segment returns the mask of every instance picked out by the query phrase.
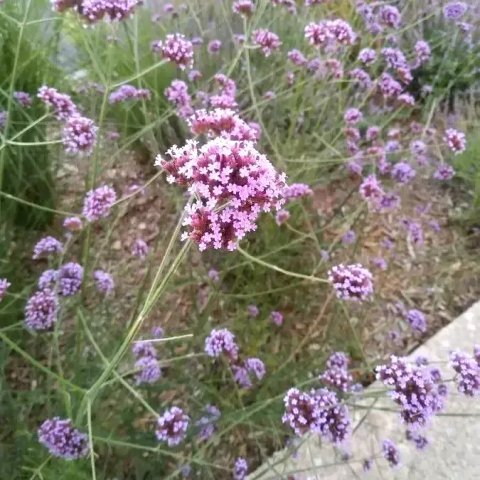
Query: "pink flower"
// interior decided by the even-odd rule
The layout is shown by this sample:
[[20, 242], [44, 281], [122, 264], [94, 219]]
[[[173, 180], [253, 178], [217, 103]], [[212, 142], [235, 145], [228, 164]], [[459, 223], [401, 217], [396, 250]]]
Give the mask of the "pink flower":
[[279, 49], [282, 43], [279, 38], [276, 34], [265, 29], [260, 29], [253, 32], [253, 43], [259, 46], [266, 57], [270, 56], [274, 51]]
[[180, 69], [192, 68], [194, 62], [193, 57], [194, 55], [192, 43], [186, 39], [184, 35], [177, 33], [173, 34], [168, 34], [164, 41], [159, 40], [152, 43], [152, 51], [161, 53], [162, 57], [177, 64]]

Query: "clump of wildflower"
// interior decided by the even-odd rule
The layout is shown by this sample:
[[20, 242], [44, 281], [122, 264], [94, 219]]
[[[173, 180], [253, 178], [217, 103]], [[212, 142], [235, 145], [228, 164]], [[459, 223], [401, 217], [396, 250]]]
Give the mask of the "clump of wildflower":
[[232, 7], [234, 13], [236, 13], [247, 17], [251, 15], [253, 13], [254, 9], [255, 8], [253, 3], [252, 0], [235, 0]]
[[376, 257], [372, 259], [372, 261], [373, 265], [381, 270], [385, 271], [388, 267], [388, 263], [387, 262], [384, 258], [380, 257]]
[[66, 217], [63, 223], [63, 227], [68, 230], [71, 231], [77, 231], [82, 229], [83, 227], [81, 219], [77, 217]]
[[28, 299], [25, 310], [25, 323], [28, 328], [38, 331], [44, 331], [52, 329], [57, 319], [58, 303], [57, 297], [53, 291], [49, 289], [44, 289], [36, 292]]
[[166, 442], [169, 447], [177, 445], [183, 441], [186, 435], [190, 419], [181, 408], [175, 406], [168, 409], [158, 418], [157, 423], [156, 436], [159, 441]]
[[164, 40], [159, 40], [152, 43], [152, 51], [161, 53], [162, 57], [176, 64], [180, 69], [191, 68], [193, 67], [194, 59], [193, 45], [190, 41], [186, 39], [184, 35], [177, 33], [173, 34], [168, 34]]
[[183, 234], [182, 239], [190, 238], [198, 244], [201, 251], [209, 248], [234, 250], [241, 239], [256, 229], [256, 222], [261, 212], [268, 212], [274, 209], [278, 210], [283, 203], [282, 194], [285, 184], [285, 174], [279, 175], [266, 157], [258, 152], [252, 142], [240, 142], [222, 138], [215, 138], [197, 150], [195, 141], [188, 141], [186, 146], [182, 148], [174, 147], [166, 153], [172, 158], [167, 162], [158, 157], [157, 161], [168, 173], [167, 181], [191, 185], [190, 191], [196, 193], [197, 199], [192, 205], [187, 207], [187, 216], [185, 221], [188, 231]]
[[98, 291], [107, 295], [111, 294], [113, 291], [115, 286], [114, 281], [111, 275], [104, 271], [100, 270], [96, 270], [93, 275], [95, 281], [95, 285]]
[[266, 368], [264, 362], [258, 358], [251, 357], [246, 359], [244, 363], [246, 368], [249, 373], [254, 375], [258, 381], [262, 380], [266, 372]]
[[77, 263], [73, 262], [69, 262], [64, 265], [58, 270], [58, 278], [57, 276], [59, 294], [63, 296], [71, 296], [76, 294], [81, 288], [82, 283], [83, 279], [83, 267]]
[[205, 441], [209, 439], [215, 433], [216, 427], [216, 423], [221, 415], [220, 410], [216, 406], [212, 405], [207, 405], [204, 409], [204, 415], [194, 424], [200, 428], [198, 436], [201, 441]]
[[63, 251], [63, 245], [60, 241], [55, 238], [51, 236], [46, 236], [38, 241], [36, 245], [34, 246], [33, 250], [33, 254], [32, 258], [35, 260], [45, 256], [62, 253]]
[[43, 272], [39, 278], [38, 283], [38, 288], [41, 290], [46, 289], [50, 289], [54, 290], [56, 287], [57, 280], [58, 278], [58, 274], [57, 270], [51, 269], [47, 269], [47, 270]]
[[63, 129], [62, 140], [67, 153], [90, 155], [96, 143], [97, 133], [98, 127], [96, 127], [91, 119], [77, 115], [73, 115], [67, 120]]
[[259, 46], [263, 53], [266, 57], [270, 56], [274, 51], [279, 49], [282, 43], [279, 37], [274, 33], [268, 30], [264, 29], [255, 30], [252, 34], [253, 36], [253, 43], [258, 46]]
[[222, 46], [222, 42], [218, 39], [214, 39], [209, 42], [207, 46], [207, 51], [211, 54], [215, 54], [219, 52], [221, 50]]
[[403, 422], [408, 425], [409, 429], [416, 430], [426, 426], [430, 418], [443, 409], [446, 392], [446, 386], [442, 382], [441, 375], [437, 369], [432, 369], [427, 366], [414, 366], [407, 363], [406, 359], [397, 357], [392, 355], [388, 364], [380, 366], [376, 368], [377, 379], [393, 389], [390, 393], [392, 400], [401, 407], [400, 415]]
[[115, 90], [109, 95], [108, 100], [110, 104], [114, 104], [122, 102], [133, 99], [136, 100], [144, 99], [146, 100], [150, 99], [151, 93], [148, 89], [138, 88], [131, 85], [126, 84], [119, 87]]
[[318, 47], [325, 47], [336, 43], [347, 46], [352, 45], [356, 39], [356, 35], [349, 24], [343, 20], [339, 19], [323, 21], [317, 23], [309, 23], [305, 28], [305, 37], [311, 45]]
[[391, 467], [399, 466], [400, 461], [400, 457], [398, 449], [396, 445], [391, 441], [391, 440], [387, 439], [382, 442], [382, 453], [384, 457], [388, 462]]
[[271, 320], [275, 325], [280, 326], [283, 324], [284, 318], [282, 313], [278, 311], [272, 311], [270, 315], [271, 319]]
[[396, 181], [401, 184], [406, 184], [410, 182], [416, 175], [416, 171], [406, 162], [400, 161], [393, 166], [391, 173], [392, 178]]
[[139, 238], [134, 241], [131, 248], [131, 254], [136, 257], [143, 259], [148, 255], [149, 249], [148, 245], [147, 244], [144, 240]]
[[158, 339], [164, 337], [164, 330], [163, 328], [159, 326], [156, 326], [151, 329], [151, 333], [153, 337]]
[[440, 164], [437, 168], [433, 175], [433, 178], [439, 180], [446, 181], [451, 179], [455, 175], [455, 171], [453, 167], [447, 164]]
[[455, 351], [450, 353], [450, 365], [457, 374], [455, 379], [457, 388], [458, 391], [464, 395], [472, 397], [480, 395], [480, 351], [477, 345], [475, 348], [475, 354], [474, 359], [463, 352]]
[[0, 278], [0, 302], [2, 301], [5, 296], [8, 289], [11, 285], [11, 283], [5, 278]]
[[233, 479], [236, 480], [243, 480], [246, 478], [248, 471], [248, 465], [247, 460], [241, 457], [238, 457], [235, 461], [233, 469]]
[[161, 378], [162, 374], [159, 362], [155, 357], [151, 356], [143, 356], [136, 361], [134, 366], [136, 371], [135, 377], [135, 381], [137, 385], [144, 384], [144, 383], [151, 384], [157, 382]]
[[66, 120], [73, 115], [77, 114], [77, 108], [73, 102], [70, 96], [66, 94], [60, 93], [54, 88], [43, 86], [39, 89], [37, 97], [45, 103], [45, 104], [53, 109], [58, 120]]
[[238, 357], [238, 346], [236, 343], [234, 334], [224, 327], [223, 329], [213, 329], [205, 341], [205, 352], [209, 357], [217, 358], [224, 354], [230, 361], [235, 361]]
[[424, 313], [416, 309], [411, 309], [406, 312], [406, 319], [409, 324], [413, 330], [420, 333], [424, 333], [427, 329], [427, 323]]
[[31, 106], [33, 101], [31, 95], [25, 92], [21, 91], [14, 91], [13, 96], [17, 102], [25, 108], [27, 108]]
[[47, 448], [51, 455], [68, 460], [73, 460], [85, 457], [88, 452], [88, 439], [87, 435], [74, 428], [70, 419], [62, 419], [58, 417], [45, 420], [39, 428], [37, 434], [40, 443]]
[[393, 69], [408, 68], [407, 60], [405, 56], [401, 50], [397, 48], [386, 47], [381, 50], [381, 52], [388, 66]]
[[384, 72], [381, 76], [378, 82], [378, 87], [380, 91], [385, 97], [390, 98], [396, 98], [401, 94], [403, 89], [400, 83], [395, 80], [390, 74]]
[[443, 11], [444, 16], [448, 20], [458, 20], [465, 15], [468, 8], [467, 4], [463, 2], [459, 1], [455, 1], [449, 3], [444, 6]]
[[449, 148], [454, 154], [458, 154], [464, 152], [466, 148], [466, 139], [464, 133], [454, 129], [447, 129], [444, 136], [444, 140]]
[[290, 200], [300, 198], [306, 196], [313, 195], [313, 191], [307, 184], [299, 183], [293, 183], [295, 184], [288, 185], [284, 188], [283, 195], [286, 200]]
[[345, 265], [341, 264], [331, 268], [328, 273], [328, 279], [333, 286], [339, 299], [354, 301], [363, 301], [369, 298], [373, 293], [372, 274], [360, 264]]
[[97, 221], [108, 216], [113, 205], [117, 199], [115, 191], [110, 186], [104, 185], [98, 188], [88, 191], [84, 201], [82, 213], [88, 222], [92, 222]]

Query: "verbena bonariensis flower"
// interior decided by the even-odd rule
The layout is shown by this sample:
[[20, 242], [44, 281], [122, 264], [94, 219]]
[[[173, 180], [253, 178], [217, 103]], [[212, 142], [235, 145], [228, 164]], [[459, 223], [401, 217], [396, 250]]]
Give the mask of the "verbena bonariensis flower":
[[449, 180], [455, 175], [455, 171], [453, 167], [451, 165], [445, 164], [440, 164], [437, 168], [433, 175], [433, 178], [444, 181]]
[[381, 184], [375, 175], [371, 174], [364, 178], [359, 188], [359, 192], [364, 200], [371, 204], [377, 204], [380, 200], [384, 194], [384, 191]]
[[282, 43], [278, 35], [268, 30], [264, 29], [257, 29], [252, 34], [254, 44], [259, 46], [263, 53], [266, 57], [270, 56], [273, 52], [279, 49]]
[[0, 278], [0, 302], [2, 301], [5, 296], [8, 289], [11, 285], [11, 283], [5, 278]]
[[307, 184], [301, 183], [295, 183], [286, 186], [283, 191], [283, 195], [286, 200], [291, 200], [307, 196], [314, 195], [312, 190]]
[[69, 262], [59, 268], [57, 280], [58, 284], [58, 291], [60, 295], [65, 296], [71, 296], [76, 294], [81, 288], [82, 283], [83, 279], [83, 267], [77, 263], [73, 262]]
[[375, 61], [377, 56], [376, 51], [370, 48], [364, 48], [359, 52], [358, 59], [360, 62], [367, 66], [373, 64]]
[[40, 87], [37, 95], [39, 99], [43, 101], [49, 107], [53, 108], [56, 117], [60, 120], [67, 120], [71, 116], [78, 113], [77, 108], [73, 102], [70, 96], [66, 94], [60, 93], [54, 88], [43, 86]]
[[266, 368], [264, 362], [258, 358], [251, 357], [246, 359], [244, 363], [246, 368], [249, 373], [254, 375], [258, 381], [262, 380], [266, 372]]
[[328, 278], [336, 292], [337, 298], [344, 300], [357, 301], [363, 301], [369, 298], [373, 293], [372, 274], [360, 264], [345, 265], [341, 264], [331, 268], [328, 273]]
[[372, 87], [373, 86], [373, 82], [370, 76], [367, 72], [360, 68], [355, 68], [349, 72], [349, 76], [362, 88], [364, 89], [368, 89]]
[[317, 23], [309, 23], [305, 28], [305, 37], [311, 45], [318, 47], [325, 47], [336, 44], [335, 43], [346, 46], [353, 45], [356, 39], [356, 35], [349, 24], [343, 20], [339, 19], [323, 21]]
[[419, 450], [421, 450], [425, 449], [428, 444], [428, 439], [424, 436], [420, 434], [417, 432], [413, 432], [407, 429], [406, 434], [406, 439], [414, 443], [416, 448]]
[[402, 221], [403, 225], [406, 229], [409, 240], [415, 245], [421, 246], [424, 242], [424, 237], [422, 225], [418, 222], [406, 219]]
[[356, 240], [357, 237], [355, 232], [352, 230], [347, 230], [342, 236], [342, 244], [344, 245], [348, 245], [353, 244]]
[[467, 3], [459, 1], [454, 1], [456, 2], [451, 2], [444, 6], [443, 11], [444, 15], [447, 20], [458, 20], [463, 17], [466, 12], [468, 8]]
[[131, 16], [135, 8], [144, 2], [141, 0], [82, 0], [80, 10], [82, 17], [86, 19], [89, 23], [94, 23], [106, 17], [107, 20], [112, 21], [121, 21]]
[[51, 455], [68, 460], [75, 460], [86, 456], [88, 452], [88, 439], [87, 435], [74, 428], [70, 419], [62, 419], [58, 417], [45, 420], [39, 428], [37, 434], [40, 443], [48, 449]]
[[123, 85], [118, 88], [111, 93], [108, 98], [109, 103], [112, 104], [118, 103], [133, 99], [138, 100], [142, 99], [146, 100], [150, 99], [151, 95], [150, 90], [141, 88], [137, 88], [131, 85]]
[[32, 259], [38, 259], [42, 257], [47, 256], [54, 254], [58, 254], [63, 252], [63, 244], [52, 236], [46, 236], [38, 241], [33, 250], [33, 254]]
[[405, 56], [401, 50], [397, 48], [386, 47], [381, 50], [381, 52], [387, 64], [390, 68], [395, 69], [407, 67], [407, 61]]
[[211, 281], [215, 283], [217, 283], [220, 281], [220, 277], [219, 273], [215, 268], [214, 270], [213, 268], [208, 271], [208, 276]]
[[444, 140], [449, 148], [454, 154], [458, 154], [463, 152], [466, 148], [466, 141], [465, 134], [457, 130], [453, 129], [446, 129], [444, 136]]
[[162, 415], [158, 417], [157, 423], [156, 436], [159, 441], [166, 442], [169, 447], [177, 445], [183, 441], [186, 435], [190, 419], [181, 408], [175, 406], [166, 410]]
[[194, 58], [193, 44], [190, 41], [186, 39], [184, 35], [177, 33], [173, 34], [168, 34], [164, 40], [159, 40], [152, 43], [152, 51], [161, 53], [162, 57], [176, 64], [180, 69], [193, 68]]
[[394, 165], [391, 171], [391, 175], [394, 180], [401, 184], [406, 184], [410, 182], [416, 175], [416, 171], [406, 162], [400, 161]]
[[53, 290], [47, 289], [36, 291], [28, 300], [25, 309], [25, 323], [28, 328], [39, 331], [52, 330], [57, 318], [58, 302], [57, 297]]
[[104, 271], [100, 270], [96, 270], [93, 275], [95, 281], [95, 285], [98, 291], [107, 295], [111, 294], [113, 291], [115, 286], [114, 281], [111, 275]]
[[276, 213], [275, 220], [277, 225], [280, 226], [287, 222], [290, 217], [290, 215], [289, 211], [285, 209], [281, 209]]
[[318, 377], [325, 385], [335, 388], [343, 392], [348, 392], [350, 389], [353, 382], [353, 378], [347, 369], [347, 365], [339, 366], [330, 362], [330, 365], [327, 365], [327, 369]]
[[408, 106], [414, 106], [415, 104], [415, 99], [412, 94], [406, 93], [402, 93], [397, 97], [397, 101], [401, 104]]
[[401, 23], [401, 16], [399, 10], [395, 7], [390, 5], [386, 5], [381, 7], [378, 14], [379, 20], [382, 24], [391, 28], [398, 29]]
[[77, 115], [73, 115], [68, 118], [64, 126], [62, 134], [62, 139], [66, 152], [72, 154], [77, 154], [90, 155], [92, 152], [96, 142], [98, 128], [91, 119]]
[[41, 290], [46, 289], [50, 289], [55, 290], [56, 288], [57, 281], [58, 277], [58, 273], [57, 270], [51, 269], [47, 269], [49, 270], [44, 271], [39, 278], [38, 283], [38, 288]]
[[282, 417], [282, 422], [287, 424], [294, 430], [295, 434], [300, 436], [315, 428], [318, 420], [320, 416], [320, 412], [317, 406], [315, 399], [309, 393], [303, 392], [296, 388], [289, 389], [284, 398], [285, 410], [284, 414]]
[[214, 39], [210, 41], [207, 46], [207, 51], [211, 54], [215, 54], [219, 52], [221, 50], [222, 46], [222, 42], [218, 39]]
[[385, 97], [390, 98], [394, 98], [399, 96], [402, 92], [403, 88], [400, 83], [395, 80], [392, 76], [385, 72], [381, 76], [378, 82], [378, 87], [380, 91]]
[[284, 318], [282, 313], [278, 311], [272, 311], [270, 315], [272, 322], [278, 326], [281, 326], [283, 323]]
[[252, 0], [234, 0], [232, 8], [234, 13], [240, 14], [247, 17], [251, 15], [253, 12], [255, 8], [254, 4], [253, 4]]
[[238, 353], [239, 349], [236, 343], [234, 334], [224, 327], [223, 329], [213, 329], [205, 340], [205, 352], [209, 357], [217, 358], [224, 354], [230, 361], [236, 361], [238, 357]]
[[420, 40], [416, 42], [414, 47], [415, 57], [414, 67], [417, 68], [421, 66], [429, 61], [431, 57], [431, 49], [429, 43], [423, 40]]
[[115, 191], [110, 186], [104, 185], [98, 188], [88, 191], [84, 201], [82, 213], [88, 222], [92, 222], [97, 221], [108, 216], [113, 205], [117, 199]]
[[338, 368], [347, 369], [350, 363], [350, 359], [348, 355], [343, 352], [335, 352], [327, 359], [326, 366], [329, 368]]
[[149, 249], [149, 248], [146, 242], [142, 239], [136, 239], [132, 245], [131, 250], [132, 255], [139, 258], [143, 259], [148, 255]]
[[215, 432], [216, 428], [216, 424], [221, 415], [220, 410], [216, 406], [212, 405], [206, 405], [203, 410], [205, 414], [194, 424], [200, 428], [198, 435], [200, 441], [205, 441], [212, 437]]
[[233, 479], [236, 480], [242, 480], [246, 479], [248, 471], [248, 464], [245, 458], [239, 457], [235, 460], [235, 461], [233, 469]]
[[432, 417], [444, 408], [444, 399], [446, 395], [446, 386], [443, 382], [438, 369], [433, 369], [427, 366], [415, 366], [407, 363], [406, 359], [397, 357], [392, 355], [388, 364], [377, 367], [376, 371], [377, 379], [381, 381], [387, 386], [392, 388], [390, 395], [393, 401], [401, 408], [400, 413], [401, 419], [410, 429], [415, 430], [426, 426]]
[[287, 55], [288, 60], [290, 60], [294, 65], [299, 66], [303, 66], [307, 63], [307, 59], [306, 58], [301, 51], [297, 50], [298, 49], [293, 49], [288, 52]]
[[391, 441], [391, 440], [387, 439], [382, 442], [382, 453], [384, 457], [388, 462], [391, 467], [399, 466], [400, 461], [400, 456], [399, 451], [396, 445]]
[[27, 108], [31, 106], [33, 101], [31, 95], [25, 92], [21, 91], [14, 91], [13, 95], [15, 99], [19, 103], [24, 107]]
[[254, 318], [258, 316], [260, 312], [258, 306], [251, 304], [252, 305], [248, 305], [247, 310], [250, 317]]
[[420, 333], [424, 333], [427, 329], [427, 323], [424, 313], [416, 309], [411, 309], [406, 312], [406, 317], [405, 315], [407, 321], [410, 325], [413, 330]]
[[464, 395], [472, 397], [480, 395], [480, 356], [478, 353], [478, 347], [476, 347], [475, 353], [475, 357], [473, 358], [469, 356], [465, 353], [460, 351], [454, 351], [450, 353], [450, 365], [456, 373], [456, 377], [455, 380], [458, 391]]
[[422, 157], [426, 154], [428, 149], [426, 143], [421, 140], [415, 140], [410, 143], [410, 150], [413, 155], [418, 158], [418, 157]]
[[159, 362], [155, 357], [149, 356], [145, 356], [139, 358], [135, 363], [134, 367], [136, 371], [135, 376], [135, 381], [137, 385], [144, 384], [144, 383], [151, 384], [157, 382], [161, 378], [162, 374]]
[[184, 81], [180, 80], [173, 80], [169, 87], [166, 88], [164, 93], [168, 101], [172, 103], [177, 107], [186, 107], [191, 105], [191, 97], [188, 92], [188, 85]]
[[350, 108], [345, 111], [344, 116], [344, 121], [349, 125], [355, 125], [360, 122], [363, 118], [363, 115], [361, 111], [356, 108]]
[[240, 142], [218, 137], [210, 141], [198, 149], [195, 142], [190, 140], [182, 149], [174, 146], [167, 153], [172, 160], [165, 161], [157, 157], [157, 164], [163, 167], [168, 173], [167, 181], [190, 185], [190, 192], [195, 193], [197, 198], [192, 205], [186, 207], [187, 216], [184, 223], [189, 229], [183, 234], [182, 239], [190, 238], [199, 245], [201, 251], [209, 248], [235, 250], [239, 241], [248, 233], [256, 229], [256, 223], [262, 211], [267, 213], [273, 209], [279, 210], [284, 202], [282, 193], [285, 186], [285, 175], [278, 173], [266, 157], [258, 152], [252, 142]]
[[138, 359], [144, 357], [148, 357], [157, 358], [157, 351], [153, 343], [148, 341], [136, 341], [132, 346], [132, 352], [134, 356]]
[[63, 227], [68, 230], [71, 231], [77, 231], [82, 229], [83, 227], [81, 219], [77, 217], [66, 217], [63, 223]]

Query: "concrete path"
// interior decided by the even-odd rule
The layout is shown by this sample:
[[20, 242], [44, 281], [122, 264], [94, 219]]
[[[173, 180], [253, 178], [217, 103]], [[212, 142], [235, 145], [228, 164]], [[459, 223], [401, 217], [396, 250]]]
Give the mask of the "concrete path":
[[[289, 451], [278, 452], [265, 464], [249, 476], [249, 480], [342, 480], [362, 478], [372, 480], [480, 480], [480, 398], [474, 399], [464, 397], [457, 393], [453, 385], [449, 384], [449, 395], [443, 415], [435, 417], [426, 435], [430, 442], [424, 451], [416, 450], [414, 444], [406, 440], [404, 435], [405, 429], [400, 425], [393, 401], [383, 397], [375, 402], [372, 398], [362, 400], [353, 415], [356, 429], [350, 447], [351, 457], [347, 463], [331, 445], [320, 445], [317, 436], [303, 438], [294, 459]], [[448, 360], [449, 351], [459, 349], [471, 354], [475, 343], [480, 344], [480, 302], [478, 302], [449, 325], [439, 332], [411, 355], [412, 360], [419, 355], [425, 355], [431, 362]], [[396, 442], [401, 451], [401, 466], [391, 469], [383, 458], [376, 459], [369, 473], [363, 473], [362, 460], [380, 452], [380, 443], [387, 437]], [[446, 378], [452, 378], [453, 372], [444, 362], [438, 365]], [[366, 389], [366, 393], [385, 388], [381, 384], [375, 383]], [[376, 410], [382, 408], [395, 411]], [[374, 405], [375, 410], [369, 410]]]

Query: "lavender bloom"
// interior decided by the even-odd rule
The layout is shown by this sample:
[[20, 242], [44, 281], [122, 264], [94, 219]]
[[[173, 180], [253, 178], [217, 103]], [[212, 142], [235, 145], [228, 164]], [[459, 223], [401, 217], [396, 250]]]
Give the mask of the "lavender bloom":
[[344, 121], [349, 125], [354, 125], [358, 123], [363, 119], [363, 115], [361, 111], [355, 108], [350, 108], [348, 109], [347, 109], [344, 115]]
[[370, 48], [364, 48], [359, 52], [358, 59], [360, 62], [367, 66], [373, 64], [375, 61], [377, 56], [376, 51]]
[[379, 19], [381, 23], [389, 27], [396, 29], [400, 28], [401, 21], [401, 17], [400, 13], [396, 7], [390, 5], [386, 5], [381, 7], [379, 11]]
[[62, 139], [66, 152], [72, 154], [82, 154], [87, 156], [91, 154], [96, 143], [97, 133], [98, 127], [96, 127], [91, 119], [77, 115], [73, 115], [67, 120], [62, 133]]
[[353, 79], [360, 87], [360, 88], [367, 89], [371, 88], [373, 84], [372, 80], [369, 74], [364, 70], [360, 68], [354, 68], [356, 69], [352, 69], [349, 73], [349, 77]]
[[73, 102], [70, 96], [59, 92], [54, 88], [43, 86], [39, 89], [37, 97], [45, 103], [45, 104], [53, 109], [58, 120], [66, 120], [73, 115], [77, 114], [77, 108]]
[[32, 99], [31, 95], [25, 92], [21, 91], [17, 91], [13, 93], [13, 95], [15, 99], [19, 103], [25, 108], [31, 107], [32, 103]]
[[456, 155], [465, 151], [466, 147], [466, 142], [465, 133], [461, 132], [454, 129], [447, 129], [444, 136], [444, 140], [451, 151]]
[[250, 317], [254, 318], [258, 316], [259, 314], [259, 310], [257, 306], [253, 304], [252, 305], [248, 305], [247, 310]]
[[414, 66], [417, 68], [426, 63], [427, 63], [431, 56], [431, 50], [430, 46], [427, 41], [422, 40], [418, 40], [414, 46], [415, 56], [415, 62]]
[[76, 294], [81, 288], [82, 283], [83, 279], [83, 267], [77, 263], [73, 262], [69, 262], [62, 266], [58, 271], [58, 290], [60, 295], [65, 296], [71, 296]]
[[216, 428], [216, 423], [221, 415], [220, 410], [216, 406], [212, 405], [207, 405], [204, 409], [205, 414], [196, 422], [196, 426], [201, 427], [198, 435], [200, 441], [205, 441], [209, 439], [215, 432]]
[[248, 465], [247, 461], [243, 458], [242, 457], [238, 457], [235, 461], [233, 471], [233, 479], [236, 480], [243, 480], [246, 478], [248, 471]]
[[86, 456], [88, 452], [88, 440], [87, 435], [74, 428], [70, 419], [62, 419], [58, 417], [45, 420], [39, 428], [37, 434], [40, 443], [48, 449], [51, 455], [68, 460], [75, 460]]
[[83, 226], [82, 223], [81, 219], [77, 217], [66, 217], [63, 223], [63, 227], [68, 230], [71, 231], [76, 231], [81, 230]]
[[235, 337], [229, 330], [225, 329], [213, 329], [205, 341], [205, 353], [209, 356], [215, 358], [221, 357], [219, 355], [225, 354], [230, 361], [236, 360], [238, 356], [238, 346], [235, 341]]
[[266, 368], [264, 362], [261, 360], [257, 358], [251, 357], [252, 358], [247, 358], [245, 361], [245, 366], [248, 372], [255, 375], [256, 379], [260, 381], [261, 380], [262, 380], [266, 372]]
[[457, 351], [451, 352], [450, 357], [450, 365], [456, 373], [456, 385], [459, 392], [467, 396], [474, 397], [480, 395], [480, 364], [477, 357], [478, 347], [475, 351], [476, 355], [473, 359], [463, 352]]
[[57, 297], [53, 291], [48, 289], [44, 289], [36, 292], [28, 299], [25, 310], [25, 323], [28, 328], [39, 331], [52, 330], [57, 318], [58, 302]]
[[307, 63], [307, 59], [306, 58], [301, 51], [297, 50], [298, 49], [293, 49], [287, 53], [287, 57], [290, 62], [297, 66], [303, 66]]
[[188, 74], [188, 79], [190, 82], [194, 82], [201, 79], [202, 77], [202, 73], [198, 70], [191, 70]]
[[32, 259], [36, 260], [44, 256], [48, 256], [52, 254], [57, 254], [63, 252], [63, 244], [52, 236], [48, 236], [39, 240], [35, 246], [34, 246]]
[[401, 50], [397, 48], [386, 47], [381, 50], [381, 52], [388, 66], [393, 69], [408, 68], [407, 60], [405, 56]]
[[151, 384], [157, 382], [161, 378], [162, 374], [161, 369], [159, 363], [157, 359], [151, 356], [145, 356], [138, 359], [135, 363], [135, 369], [137, 372], [135, 375], [135, 381], [137, 385], [144, 383]]
[[391, 440], [387, 439], [382, 442], [382, 452], [384, 457], [392, 468], [400, 464], [400, 458], [398, 448]]
[[90, 222], [98, 221], [100, 219], [108, 216], [113, 205], [117, 199], [115, 191], [111, 187], [104, 185], [88, 192], [85, 198], [82, 212], [86, 219]]
[[157, 352], [153, 343], [146, 341], [136, 341], [132, 346], [132, 352], [134, 356], [138, 359], [145, 357], [149, 357], [156, 358], [157, 356]]
[[112, 276], [108, 273], [100, 270], [96, 270], [93, 275], [95, 281], [95, 285], [98, 291], [107, 295], [111, 294], [113, 292], [115, 285]]
[[152, 43], [152, 51], [161, 53], [162, 57], [177, 64], [180, 69], [191, 68], [193, 67], [194, 59], [193, 45], [190, 41], [186, 40], [185, 36], [176, 32], [175, 34], [168, 34], [164, 41], [159, 40]]
[[158, 418], [157, 423], [156, 436], [159, 441], [166, 442], [169, 447], [176, 446], [184, 440], [190, 419], [181, 408], [175, 406], [168, 409]]
[[342, 244], [345, 245], [349, 245], [353, 244], [356, 240], [357, 237], [356, 236], [355, 232], [352, 230], [348, 230], [342, 237]]
[[136, 100], [144, 99], [146, 100], [150, 99], [151, 93], [148, 89], [139, 89], [131, 85], [126, 84], [121, 86], [112, 92], [109, 96], [108, 100], [110, 104], [118, 103], [133, 99]]
[[132, 246], [131, 250], [131, 254], [136, 257], [143, 259], [148, 255], [149, 248], [146, 242], [142, 239], [136, 239]]
[[455, 171], [453, 167], [447, 164], [440, 164], [434, 173], [433, 178], [437, 180], [446, 181], [451, 179], [455, 175]]
[[5, 296], [8, 289], [11, 285], [11, 283], [5, 278], [0, 278], [0, 302], [2, 301]]
[[400, 83], [395, 80], [392, 76], [385, 72], [381, 76], [378, 82], [378, 87], [380, 91], [385, 97], [390, 98], [396, 98], [401, 94], [403, 89]]
[[410, 182], [415, 176], [416, 172], [408, 163], [404, 162], [397, 162], [393, 167], [391, 173], [392, 178], [401, 184], [406, 184]]
[[58, 277], [58, 273], [57, 270], [52, 269], [48, 269], [42, 273], [38, 281], [38, 288], [41, 290], [48, 289], [55, 290]]
[[275, 325], [280, 326], [284, 323], [283, 322], [284, 318], [282, 313], [278, 311], [272, 311], [270, 315], [271, 319], [271, 320]]
[[458, 20], [463, 17], [466, 12], [468, 8], [466, 3], [459, 1], [451, 2], [444, 6], [443, 11], [444, 15], [447, 20]]
[[416, 309], [411, 309], [406, 312], [406, 319], [414, 332], [425, 333], [427, 329], [427, 322], [424, 314], [420, 311]]
[[300, 436], [315, 427], [320, 415], [315, 399], [306, 392], [302, 392], [296, 388], [291, 388], [284, 397], [285, 411], [284, 415], [282, 417], [282, 422], [287, 424], [294, 430], [295, 434]]
[[345, 265], [341, 264], [331, 268], [328, 273], [328, 278], [330, 282], [336, 290], [337, 298], [345, 300], [356, 301], [364, 301], [373, 294], [372, 274], [360, 264]]
[[252, 387], [252, 382], [250, 378], [249, 373], [244, 364], [238, 364], [232, 366], [233, 376], [235, 381], [241, 388], [248, 389]]

